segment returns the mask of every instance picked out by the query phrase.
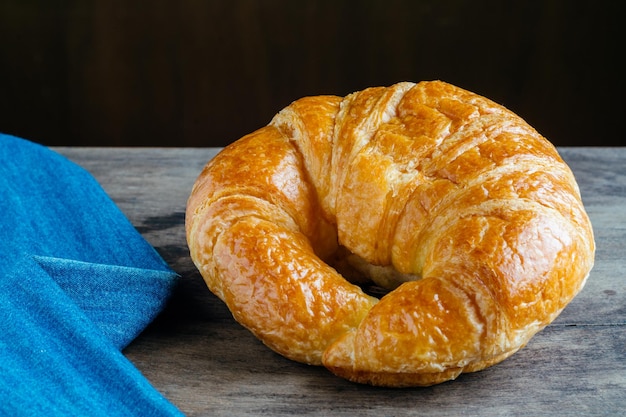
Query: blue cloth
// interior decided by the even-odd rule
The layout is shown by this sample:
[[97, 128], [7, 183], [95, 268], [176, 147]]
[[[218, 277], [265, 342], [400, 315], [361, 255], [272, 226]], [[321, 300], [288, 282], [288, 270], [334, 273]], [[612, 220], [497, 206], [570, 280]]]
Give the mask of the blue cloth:
[[137, 231], [89, 173], [64, 157], [43, 146], [0, 133], [0, 415], [23, 416], [161, 416], [180, 415], [179, 411], [154, 388], [121, 352], [162, 310], [178, 277]]

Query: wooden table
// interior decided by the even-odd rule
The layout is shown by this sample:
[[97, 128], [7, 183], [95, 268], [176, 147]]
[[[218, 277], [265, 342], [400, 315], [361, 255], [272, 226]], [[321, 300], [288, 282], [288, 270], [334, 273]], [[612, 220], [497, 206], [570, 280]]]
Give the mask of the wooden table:
[[523, 349], [507, 360], [482, 372], [461, 375], [457, 380], [428, 388], [402, 389], [384, 389], [354, 384], [335, 377], [323, 368], [298, 364], [273, 353], [234, 321], [226, 307], [208, 291], [189, 257], [184, 234], [184, 213], [187, 196], [196, 177], [205, 163], [217, 153], [218, 149], [90, 148], [55, 148], [92, 172], [135, 226], [181, 276], [180, 282], [164, 313], [123, 352], [163, 394], [189, 416], [218, 415], [318, 415], [329, 416], [478, 415], [483, 416], [626, 415], [626, 148], [565, 148], [560, 150], [577, 177], [586, 207], [594, 225], [597, 245], [596, 263], [584, 289], [555, 322], [541, 332]]

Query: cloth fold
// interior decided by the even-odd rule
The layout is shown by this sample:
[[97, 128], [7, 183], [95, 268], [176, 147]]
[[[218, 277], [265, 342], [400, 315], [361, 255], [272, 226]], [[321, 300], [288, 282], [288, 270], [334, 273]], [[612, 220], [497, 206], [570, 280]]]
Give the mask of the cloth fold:
[[124, 266], [110, 265], [34, 255], [34, 259], [42, 268], [100, 329], [103, 334], [120, 350], [133, 340], [152, 320], [155, 312], [160, 310], [165, 299], [171, 294], [172, 273], [168, 271], [135, 268]]
[[87, 171], [50, 149], [16, 137], [0, 134], [0, 311], [0, 415], [28, 415], [153, 416], [180, 415], [180, 411], [160, 394], [122, 354], [121, 350], [141, 332], [164, 307], [178, 277], [148, 242], [141, 236], [91, 175]]

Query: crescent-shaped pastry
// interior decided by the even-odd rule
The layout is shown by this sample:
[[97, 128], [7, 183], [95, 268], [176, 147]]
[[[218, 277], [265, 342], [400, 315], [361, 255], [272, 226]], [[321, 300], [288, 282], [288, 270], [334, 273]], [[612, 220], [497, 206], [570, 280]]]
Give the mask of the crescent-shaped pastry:
[[[201, 171], [187, 203], [186, 230], [191, 257], [212, 292], [225, 302], [235, 319], [273, 350], [293, 360], [327, 367], [332, 373], [356, 382], [391, 387], [432, 385], [498, 363], [524, 346], [532, 336], [552, 322], [583, 286], [593, 264], [595, 247], [591, 224], [583, 206], [575, 177], [552, 145], [516, 114], [483, 97], [440, 81], [371, 88], [343, 97], [321, 96], [302, 98], [279, 112], [268, 125], [226, 147]], [[387, 291], [369, 291], [363, 280], [370, 280]]]

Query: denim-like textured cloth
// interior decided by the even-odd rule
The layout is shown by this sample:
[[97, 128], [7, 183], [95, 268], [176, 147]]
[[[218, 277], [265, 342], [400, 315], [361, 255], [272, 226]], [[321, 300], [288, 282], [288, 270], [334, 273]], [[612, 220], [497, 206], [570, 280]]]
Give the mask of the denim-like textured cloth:
[[159, 393], [123, 355], [120, 351], [140, 333], [163, 308], [177, 280], [177, 274], [171, 270], [150, 244], [139, 234], [91, 175], [79, 166], [47, 148], [22, 139], [0, 133], [0, 415], [91, 416], [155, 416], [180, 415], [179, 411]]

